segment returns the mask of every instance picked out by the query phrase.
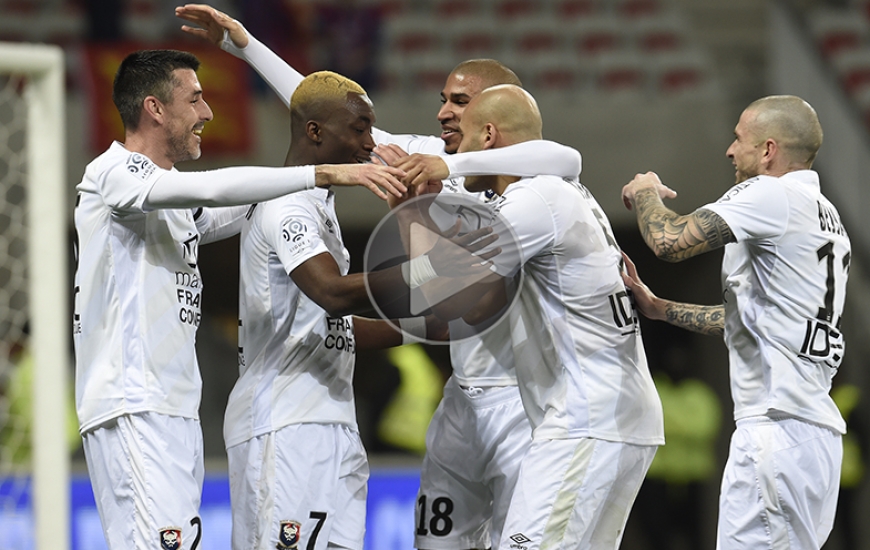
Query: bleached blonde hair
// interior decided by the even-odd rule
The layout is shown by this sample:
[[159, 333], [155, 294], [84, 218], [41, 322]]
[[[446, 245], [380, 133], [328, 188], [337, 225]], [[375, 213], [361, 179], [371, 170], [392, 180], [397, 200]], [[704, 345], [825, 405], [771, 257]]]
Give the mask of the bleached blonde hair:
[[318, 112], [321, 106], [337, 101], [345, 101], [348, 93], [366, 95], [366, 91], [354, 81], [340, 74], [330, 71], [317, 71], [304, 78], [291, 96], [290, 106], [291, 114], [296, 113], [304, 118], [308, 118]]

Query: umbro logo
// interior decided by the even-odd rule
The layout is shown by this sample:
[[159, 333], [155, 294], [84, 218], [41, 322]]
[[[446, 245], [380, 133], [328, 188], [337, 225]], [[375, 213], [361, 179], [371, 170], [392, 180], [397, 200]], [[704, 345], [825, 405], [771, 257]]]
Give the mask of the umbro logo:
[[510, 536], [509, 539], [515, 543], [510, 545], [510, 549], [511, 548], [519, 550], [524, 550], [528, 547], [524, 546], [532, 540], [521, 533], [517, 533]]

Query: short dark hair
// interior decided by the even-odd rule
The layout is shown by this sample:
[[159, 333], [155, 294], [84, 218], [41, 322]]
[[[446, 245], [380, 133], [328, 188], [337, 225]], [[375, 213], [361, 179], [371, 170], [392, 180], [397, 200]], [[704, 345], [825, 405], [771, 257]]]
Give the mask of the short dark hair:
[[126, 130], [136, 130], [138, 126], [144, 99], [151, 94], [164, 103], [171, 103], [173, 90], [179, 83], [172, 73], [177, 69], [190, 69], [197, 71], [201, 62], [191, 53], [174, 50], [140, 50], [129, 55], [123, 60], [116, 73], [113, 85], [113, 100]]

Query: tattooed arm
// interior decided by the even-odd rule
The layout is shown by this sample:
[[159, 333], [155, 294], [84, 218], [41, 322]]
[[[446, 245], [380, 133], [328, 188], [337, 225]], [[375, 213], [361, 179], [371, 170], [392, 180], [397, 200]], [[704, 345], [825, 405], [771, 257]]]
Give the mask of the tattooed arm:
[[639, 174], [623, 188], [622, 195], [625, 206], [636, 211], [639, 227], [646, 243], [660, 259], [672, 262], [678, 262], [702, 253], [717, 249], [735, 240], [733, 233], [725, 221], [712, 211], [701, 208], [691, 214], [682, 216], [665, 207], [661, 198], [673, 196], [673, 191], [663, 185], [656, 174], [649, 172], [645, 174]]
[[632, 293], [636, 308], [646, 317], [653, 320], [662, 320], [679, 327], [690, 331], [713, 336], [722, 336], [724, 332], [724, 305], [709, 306], [681, 303], [663, 299], [658, 297], [642, 282], [632, 261], [624, 252], [623, 254], [625, 269], [622, 275], [625, 285]]

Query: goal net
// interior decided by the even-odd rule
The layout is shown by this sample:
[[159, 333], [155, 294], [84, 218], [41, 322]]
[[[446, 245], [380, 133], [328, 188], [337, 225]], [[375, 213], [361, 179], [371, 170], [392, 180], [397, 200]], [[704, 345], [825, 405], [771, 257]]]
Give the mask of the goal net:
[[70, 546], [70, 519], [69, 454], [66, 435], [70, 342], [67, 269], [67, 215], [65, 183], [63, 53], [57, 46], [0, 43], [0, 541], [0, 546], [16, 550], [67, 550]]

